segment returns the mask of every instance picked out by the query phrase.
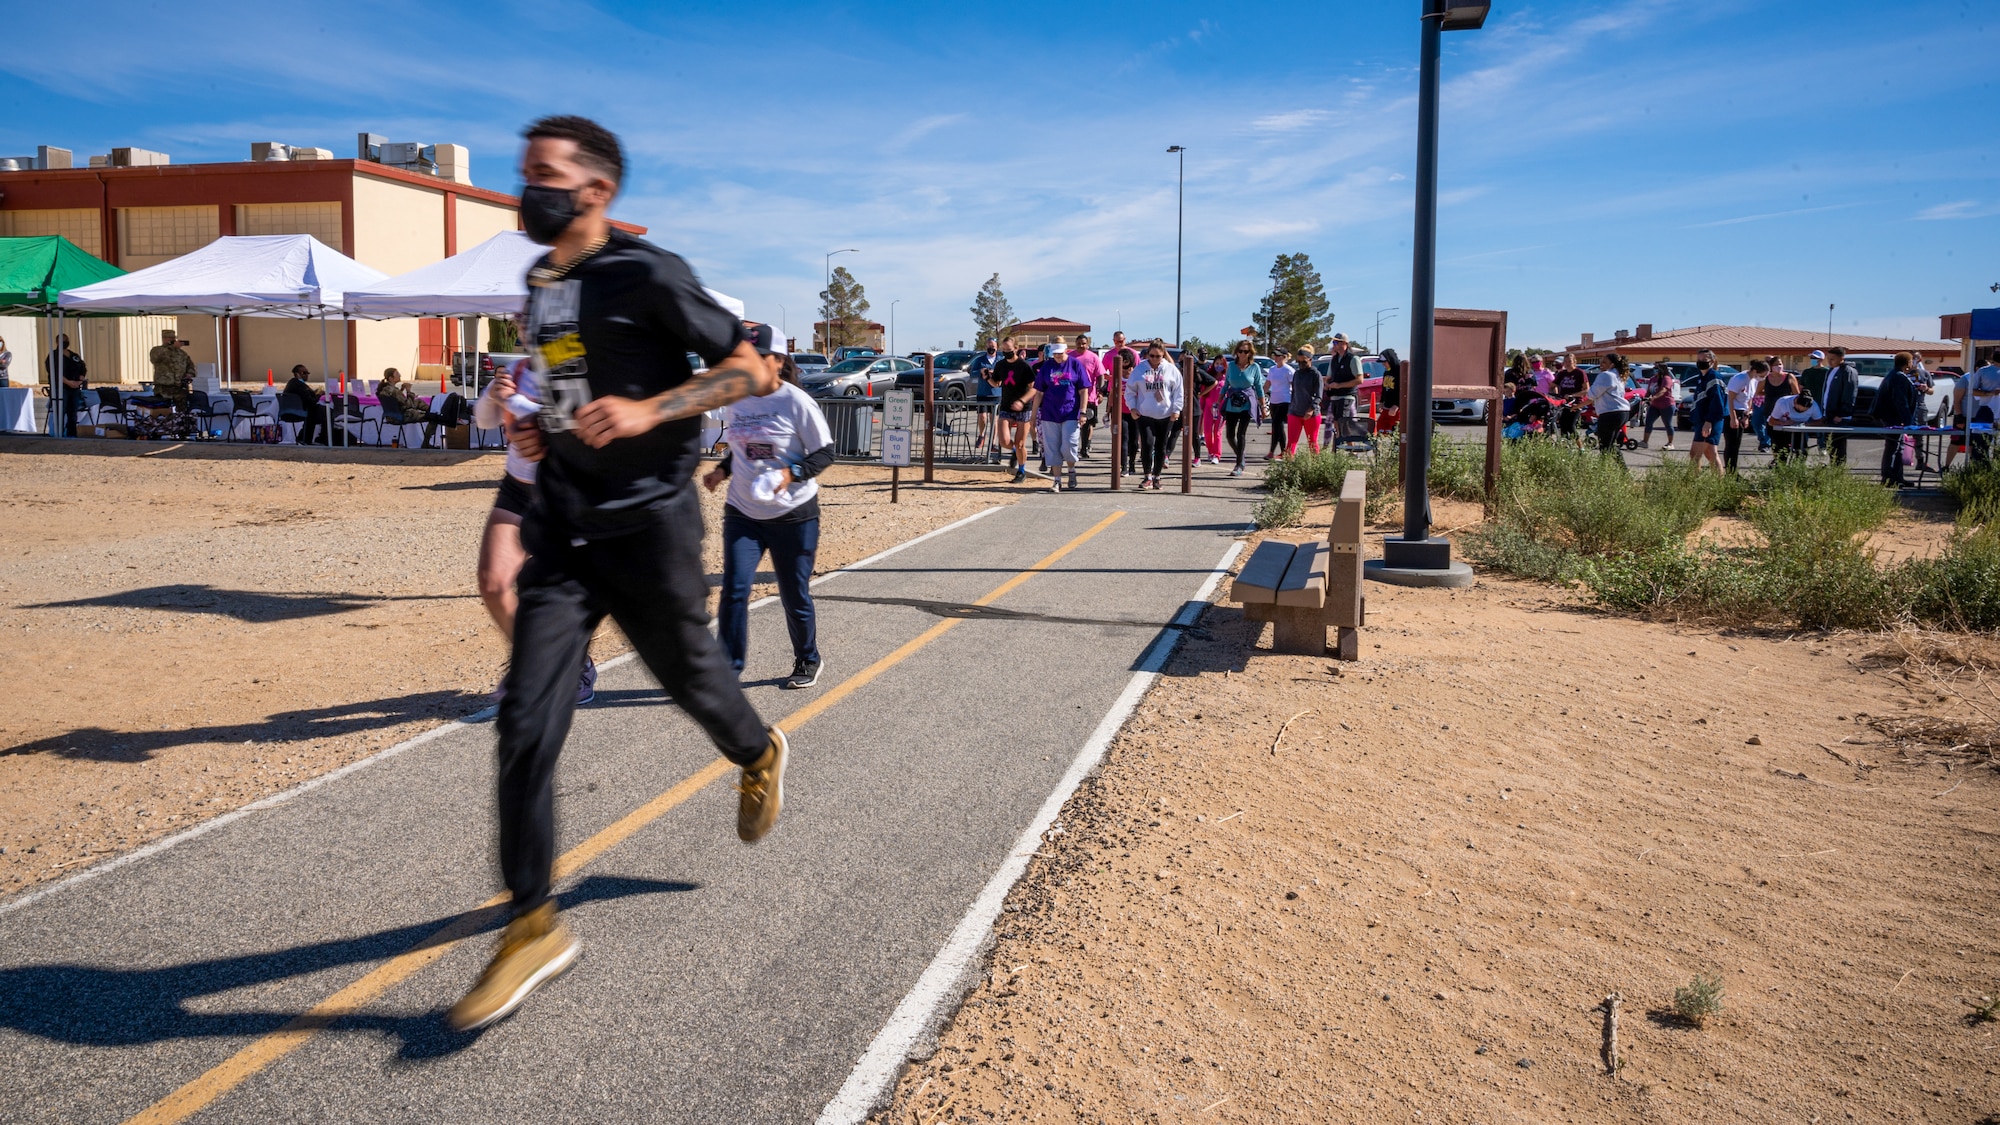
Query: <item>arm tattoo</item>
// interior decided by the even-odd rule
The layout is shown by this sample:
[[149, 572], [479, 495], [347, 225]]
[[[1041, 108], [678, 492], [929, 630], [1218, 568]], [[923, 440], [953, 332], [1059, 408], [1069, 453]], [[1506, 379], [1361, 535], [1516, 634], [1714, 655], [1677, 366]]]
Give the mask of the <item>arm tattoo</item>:
[[664, 421], [670, 421], [696, 416], [708, 410], [724, 406], [749, 396], [754, 389], [756, 375], [743, 368], [725, 365], [696, 375], [687, 382], [658, 396], [653, 400]]

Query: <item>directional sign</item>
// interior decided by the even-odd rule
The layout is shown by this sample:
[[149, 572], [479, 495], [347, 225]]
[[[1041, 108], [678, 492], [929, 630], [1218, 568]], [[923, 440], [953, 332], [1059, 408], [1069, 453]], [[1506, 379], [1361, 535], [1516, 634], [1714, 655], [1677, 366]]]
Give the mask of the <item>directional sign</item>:
[[[883, 433], [883, 464], [895, 467], [908, 467], [911, 463], [911, 432], [907, 429], [885, 429]], [[908, 392], [902, 392], [907, 396]]]
[[890, 390], [884, 394], [884, 428], [890, 430], [911, 430], [914, 417], [914, 392], [909, 390]]

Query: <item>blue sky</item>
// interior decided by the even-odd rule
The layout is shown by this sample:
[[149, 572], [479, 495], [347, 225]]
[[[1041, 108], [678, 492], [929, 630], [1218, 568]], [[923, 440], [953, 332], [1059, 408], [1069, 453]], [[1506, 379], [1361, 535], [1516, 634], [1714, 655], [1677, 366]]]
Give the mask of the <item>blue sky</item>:
[[[744, 299], [753, 318], [809, 324], [828, 250], [841, 248], [884, 322], [895, 299], [898, 349], [970, 340], [973, 292], [996, 271], [1021, 316], [1058, 315], [1151, 335], [1173, 331], [1175, 163], [1165, 146], [1187, 145], [1185, 331], [1218, 340], [1246, 324], [1275, 254], [1306, 251], [1321, 271], [1342, 330], [1371, 331], [1378, 308], [1408, 307], [1415, 102], [1416, 0], [1322, 0], [1307, 4], [571, 4], [351, 3], [307, 6], [223, 1], [190, 20], [185, 4], [99, 4], [81, 35], [72, 10], [43, 5], [9, 15], [11, 47], [0, 52], [0, 154], [53, 143], [87, 154], [126, 144], [168, 151], [177, 163], [243, 159], [256, 139], [320, 145], [350, 157], [356, 131], [470, 146], [476, 184], [512, 191], [520, 125], [546, 111], [596, 115], [624, 136], [633, 166], [617, 212], [691, 260], [708, 283]], [[1509, 310], [1513, 344], [1555, 345], [1641, 323], [1824, 326], [1830, 301], [1842, 330], [1935, 336], [1937, 314], [2000, 303], [2000, 161], [1993, 139], [2000, 99], [2000, 8], [1989, 0], [1497, 2], [1485, 31], [1446, 36], [1439, 303]], [[1383, 325], [1383, 344], [1404, 344], [1404, 312]]]

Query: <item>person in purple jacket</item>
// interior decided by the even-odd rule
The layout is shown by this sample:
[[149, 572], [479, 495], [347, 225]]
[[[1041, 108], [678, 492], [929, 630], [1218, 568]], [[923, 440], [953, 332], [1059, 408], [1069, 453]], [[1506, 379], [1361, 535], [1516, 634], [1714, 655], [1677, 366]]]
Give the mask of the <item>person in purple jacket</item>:
[[1069, 356], [1063, 342], [1058, 339], [1049, 345], [1047, 357], [1038, 365], [1035, 382], [1038, 404], [1039, 435], [1043, 462], [1051, 481], [1051, 491], [1062, 491], [1061, 472], [1067, 466], [1069, 489], [1077, 488], [1076, 463], [1078, 459], [1079, 422], [1092, 387], [1092, 376], [1084, 363]]

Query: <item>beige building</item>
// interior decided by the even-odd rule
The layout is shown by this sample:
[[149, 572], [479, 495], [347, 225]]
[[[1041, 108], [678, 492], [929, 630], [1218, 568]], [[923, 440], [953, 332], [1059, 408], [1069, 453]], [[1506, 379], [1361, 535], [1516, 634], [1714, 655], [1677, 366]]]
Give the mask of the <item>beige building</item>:
[[[464, 148], [434, 145], [423, 160], [391, 165], [372, 159], [325, 159], [326, 150], [253, 145], [261, 160], [193, 165], [158, 164], [0, 171], [0, 236], [63, 234], [85, 250], [129, 271], [189, 253], [224, 235], [309, 234], [335, 249], [393, 277], [519, 227], [516, 197], [470, 185]], [[246, 317], [218, 326], [214, 317], [120, 318], [89, 322], [76, 333], [95, 382], [148, 380], [147, 351], [158, 341], [161, 324], [177, 326], [197, 364], [217, 363], [219, 350], [240, 379], [261, 384], [268, 369], [280, 383], [294, 363], [304, 363], [321, 379], [321, 328], [315, 323]], [[331, 368], [375, 379], [389, 366], [412, 376], [419, 363], [442, 364], [459, 345], [459, 322], [398, 320], [331, 324], [328, 336]], [[40, 333], [32, 346], [10, 337], [16, 380], [39, 375], [39, 357], [49, 345]], [[364, 135], [360, 145], [370, 154], [406, 146], [388, 146]]]

